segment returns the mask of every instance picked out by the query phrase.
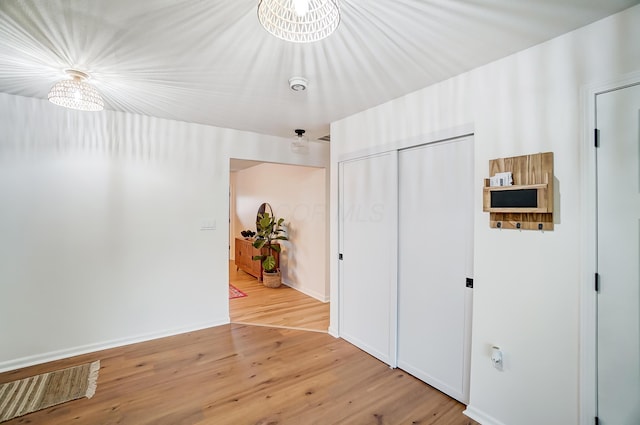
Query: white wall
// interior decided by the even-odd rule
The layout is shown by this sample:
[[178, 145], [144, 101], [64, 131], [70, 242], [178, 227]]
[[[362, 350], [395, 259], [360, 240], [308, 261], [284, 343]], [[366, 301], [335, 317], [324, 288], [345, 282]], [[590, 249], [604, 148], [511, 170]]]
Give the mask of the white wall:
[[[580, 257], [583, 230], [581, 220], [582, 150], [587, 148], [584, 141], [580, 91], [585, 85], [607, 80], [640, 69], [640, 5], [621, 13], [517, 54], [332, 124], [331, 227], [331, 264], [332, 294], [337, 294], [337, 219], [337, 162], [345, 157], [386, 150], [393, 146], [406, 146], [471, 127], [475, 133], [475, 166], [477, 187], [475, 201], [475, 275], [471, 388], [469, 413], [485, 424], [577, 424], [579, 385], [579, 306], [581, 261], [591, 261]], [[482, 212], [481, 193], [483, 178], [488, 177], [488, 161], [493, 158], [519, 155], [553, 150], [555, 156], [556, 194], [555, 231], [546, 232], [489, 229], [489, 215]], [[501, 346], [505, 356], [505, 370], [501, 373], [491, 366], [489, 348], [494, 344]], [[332, 306], [332, 333], [337, 331], [337, 301]]]
[[324, 302], [329, 301], [329, 290], [326, 269], [326, 173], [324, 169], [266, 163], [233, 173], [235, 197], [235, 236], [240, 237], [240, 231], [247, 229], [255, 231], [255, 223], [257, 210], [264, 201], [272, 206], [275, 216], [284, 218], [290, 240], [281, 242], [283, 249], [280, 266], [284, 283]]
[[[115, 112], [88, 113], [66, 110], [42, 100], [0, 94], [0, 323], [0, 371], [101, 348], [220, 324], [228, 322], [228, 198], [230, 157], [319, 166], [328, 165], [328, 147], [322, 143], [311, 143], [309, 156], [290, 153], [289, 140], [249, 133]], [[216, 221], [216, 230], [199, 230], [203, 221]]]

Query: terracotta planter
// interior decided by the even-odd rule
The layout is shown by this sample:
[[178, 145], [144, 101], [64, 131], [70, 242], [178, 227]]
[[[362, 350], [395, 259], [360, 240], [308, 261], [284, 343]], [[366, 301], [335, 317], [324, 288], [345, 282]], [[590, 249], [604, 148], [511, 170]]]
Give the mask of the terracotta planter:
[[263, 271], [263, 285], [266, 287], [273, 288], [277, 288], [281, 286], [281, 275], [279, 269], [277, 272], [273, 273], [269, 273], [265, 271]]

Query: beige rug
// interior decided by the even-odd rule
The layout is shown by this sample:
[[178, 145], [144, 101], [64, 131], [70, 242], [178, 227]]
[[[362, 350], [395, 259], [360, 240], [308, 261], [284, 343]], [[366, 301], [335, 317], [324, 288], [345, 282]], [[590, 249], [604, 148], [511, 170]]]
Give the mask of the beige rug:
[[0, 385], [0, 422], [6, 421], [10, 419], [72, 400], [84, 397], [90, 398], [95, 394], [100, 364], [99, 360], [95, 362], [47, 373]]

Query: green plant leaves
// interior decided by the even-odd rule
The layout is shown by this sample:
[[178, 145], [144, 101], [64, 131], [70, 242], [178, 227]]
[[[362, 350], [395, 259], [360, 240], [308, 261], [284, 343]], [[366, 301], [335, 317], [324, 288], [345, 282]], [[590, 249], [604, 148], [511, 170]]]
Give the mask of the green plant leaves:
[[254, 248], [261, 249], [265, 248], [269, 250], [267, 255], [253, 256], [253, 260], [258, 260], [262, 261], [262, 266], [265, 271], [273, 271], [276, 267], [276, 260], [272, 252], [281, 253], [281, 246], [277, 244], [272, 245], [272, 241], [277, 240], [288, 240], [285, 229], [281, 228], [285, 218], [276, 219], [267, 212], [258, 216], [257, 225], [257, 238], [253, 243]]
[[264, 270], [269, 271], [273, 270], [276, 266], [276, 261], [273, 255], [267, 255], [262, 264]]
[[269, 247], [270, 249], [279, 253], [281, 252], [281, 247], [278, 245], [270, 245]]
[[261, 249], [265, 244], [267, 242], [266, 239], [257, 239], [253, 242], [253, 246], [258, 249]]

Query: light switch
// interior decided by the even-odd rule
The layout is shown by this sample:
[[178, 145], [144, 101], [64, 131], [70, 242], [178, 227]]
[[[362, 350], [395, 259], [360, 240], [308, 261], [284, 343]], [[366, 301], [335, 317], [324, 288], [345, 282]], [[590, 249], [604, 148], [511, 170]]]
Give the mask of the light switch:
[[212, 218], [206, 218], [201, 220], [201, 223], [200, 230], [216, 230], [216, 220]]

